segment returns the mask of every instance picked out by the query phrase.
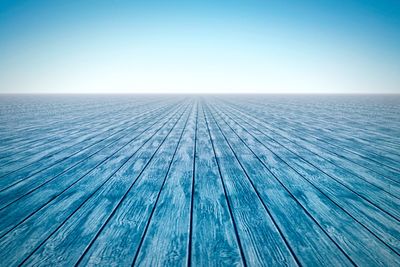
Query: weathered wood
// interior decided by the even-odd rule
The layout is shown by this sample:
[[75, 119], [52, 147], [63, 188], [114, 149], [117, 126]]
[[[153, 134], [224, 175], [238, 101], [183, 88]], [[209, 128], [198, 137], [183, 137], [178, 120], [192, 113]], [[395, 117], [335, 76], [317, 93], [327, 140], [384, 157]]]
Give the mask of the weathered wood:
[[[121, 202], [125, 199], [131, 188], [134, 186], [138, 176], [142, 173], [149, 163], [156, 155], [162, 145], [167, 139], [179, 120], [172, 120], [169, 124], [161, 128], [161, 131], [142, 147], [139, 151], [134, 153], [122, 167], [107, 180], [105, 184], [82, 205], [56, 232], [47, 239], [45, 243], [36, 250], [25, 262], [29, 265], [35, 265], [41, 262], [45, 262], [55, 264], [65, 264], [72, 265], [77, 262], [85, 249], [96, 236], [99, 231], [116, 211], [119, 207]], [[69, 244], [73, 243], [77, 238], [80, 242], [76, 246], [77, 250], [69, 251]], [[163, 149], [160, 153], [166, 152]], [[179, 123], [178, 128], [175, 132], [179, 130]]]
[[96, 265], [107, 266], [319, 266], [399, 266], [400, 260], [400, 97], [367, 96], [200, 96], [134, 96], [8, 96], [0, 101], [0, 266]]
[[[30, 213], [29, 216], [24, 218], [20, 223], [4, 236], [0, 240], [0, 246], [8, 249], [0, 250], [0, 257], [5, 262], [11, 263], [18, 259], [21, 261], [36, 249], [39, 244], [43, 241], [67, 219], [75, 212], [97, 191], [130, 159], [131, 155], [139, 149], [151, 139], [152, 135], [142, 135], [137, 138], [131, 136], [129, 140], [104, 160], [97, 166], [71, 186], [69, 186], [59, 195], [52, 197], [51, 202], [47, 202], [34, 213]], [[29, 209], [24, 213], [29, 213]], [[32, 225], [37, 225], [33, 229]], [[0, 229], [3, 232], [5, 228]], [[163, 128], [155, 128], [158, 130]]]
[[197, 133], [195, 172], [193, 203], [193, 218], [191, 250], [191, 266], [216, 266], [223, 265], [230, 266], [243, 265], [243, 261], [238, 241], [238, 237], [235, 232], [235, 225], [233, 224], [222, 182], [218, 171], [218, 167], [216, 161], [209, 136], [205, 119], [202, 112], [202, 104], [200, 104], [199, 109]]

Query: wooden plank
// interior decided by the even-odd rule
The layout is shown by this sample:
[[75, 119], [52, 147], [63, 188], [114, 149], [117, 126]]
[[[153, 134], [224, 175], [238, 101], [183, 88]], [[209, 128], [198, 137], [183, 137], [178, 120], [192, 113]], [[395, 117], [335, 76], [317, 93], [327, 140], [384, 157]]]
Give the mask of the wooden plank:
[[288, 125], [296, 128], [300, 131], [309, 134], [326, 141], [332, 144], [337, 145], [339, 149], [345, 149], [366, 156], [372, 160], [374, 160], [400, 171], [399, 160], [399, 156], [384, 150], [388, 147], [383, 145], [377, 147], [374, 145], [377, 140], [371, 140], [367, 142], [353, 137], [353, 133], [340, 134], [333, 130], [326, 130], [323, 126], [315, 127], [312, 121], [305, 124], [304, 120], [290, 120], [287, 118], [290, 114], [277, 110], [272, 110], [274, 111], [253, 108], [250, 113], [254, 112], [260, 114], [259, 117], [269, 119], [264, 121], [272, 123], [274, 120], [278, 120], [280, 125]]
[[[330, 127], [326, 125], [333, 124], [341, 120], [341, 117], [336, 118], [332, 118], [328, 121], [321, 120], [314, 114], [320, 114], [320, 112], [316, 111], [305, 116], [297, 117], [300, 112], [295, 110], [291, 112], [287, 109], [283, 109], [274, 113], [282, 119], [292, 118], [289, 121], [302, 125], [308, 131], [312, 130], [317, 131], [326, 139], [332, 138], [332, 143], [341, 143], [341, 145], [346, 145], [346, 149], [360, 151], [364, 153], [369, 153], [371, 157], [382, 156], [386, 161], [390, 162], [391, 159], [398, 160], [399, 156], [400, 156], [398, 152], [400, 148], [400, 144], [393, 141], [388, 136], [380, 137], [373, 133], [361, 135], [362, 129], [352, 131], [351, 127], [345, 129], [341, 129], [340, 125]], [[281, 113], [285, 110], [286, 117]], [[369, 117], [364, 117], [365, 119]]]
[[185, 129], [181, 137], [180, 142], [175, 153], [167, 176], [157, 199], [155, 208], [150, 217], [138, 249], [132, 265], [143, 266], [185, 266], [189, 261], [190, 225], [190, 213], [192, 194], [192, 187], [194, 172], [194, 161], [197, 121], [197, 109], [194, 105]]
[[[64, 158], [63, 155], [66, 153], [73, 153], [85, 148], [92, 140], [96, 140], [102, 137], [103, 134], [108, 134], [116, 131], [119, 129], [111, 126], [103, 128], [103, 125], [97, 126], [94, 125], [87, 130], [83, 130], [75, 136], [62, 137], [63, 141], [54, 147], [51, 143], [49, 147], [50, 148], [34, 147], [28, 152], [33, 153], [28, 160], [18, 160], [18, 157], [12, 162], [1, 167], [0, 178], [14, 176], [16, 171], [23, 171], [27, 172], [31, 169], [39, 169], [35, 165], [39, 164], [43, 161], [50, 164]], [[132, 118], [128, 116], [126, 121], [122, 120], [119, 126], [132, 123]]]
[[[290, 140], [294, 140], [298, 144], [310, 150], [315, 147], [319, 154], [322, 152], [326, 151], [330, 154], [333, 154], [340, 158], [345, 159], [355, 164], [365, 168], [363, 172], [367, 172], [371, 175], [379, 174], [382, 178], [396, 181], [400, 181], [400, 177], [399, 172], [381, 164], [380, 163], [362, 155], [343, 149], [338, 150], [338, 146], [325, 141], [326, 140], [321, 139], [314, 135], [310, 135], [302, 131], [287, 124], [276, 123], [272, 120], [268, 120], [268, 123], [262, 124], [271, 131], [285, 137]], [[246, 116], [243, 109], [239, 110], [231, 109], [228, 107], [229, 112], [237, 113], [238, 112]], [[259, 120], [260, 124], [264, 122]], [[286, 125], [283, 129], [282, 125]]]
[[[342, 187], [339, 184], [332, 182], [323, 172], [319, 175], [314, 174], [310, 176], [319, 185], [323, 180], [327, 184], [322, 188], [334, 196], [336, 195], [330, 190], [334, 187], [337, 192], [345, 191], [350, 195], [353, 193], [353, 197], [348, 200], [350, 204], [343, 202], [346, 198], [340, 199], [339, 202], [342, 206], [351, 211], [350, 213], [353, 214], [372, 229], [377, 233], [383, 233], [382, 239], [391, 244], [397, 249], [399, 245], [398, 238], [399, 229], [397, 220], [385, 213], [385, 210], [379, 209], [373, 206], [369, 203], [352, 192], [348, 188]], [[258, 138], [263, 138], [262, 142], [268, 146], [268, 148], [274, 148], [278, 149], [270, 151], [284, 151], [282, 153], [287, 153], [280, 145], [272, 141], [266, 134], [267, 130], [264, 131], [262, 126], [254, 127], [254, 125], [250, 124], [245, 120], [242, 124], [247, 126], [248, 129], [252, 129], [254, 135]], [[305, 164], [302, 161], [301, 156], [292, 156], [288, 156], [290, 165], [298, 171], [308, 177], [307, 173], [304, 169], [316, 169], [314, 166]], [[358, 205], [352, 204], [355, 200], [359, 201]], [[359, 207], [360, 203], [367, 207], [361, 208]], [[238, 117], [236, 118], [240, 120], [242, 118]], [[383, 231], [380, 229], [386, 229]]]
[[106, 137], [102, 140], [70, 157], [64, 161], [50, 167], [43, 171], [27, 177], [12, 184], [6, 189], [0, 191], [0, 210], [16, 200], [21, 198], [27, 194], [32, 192], [43, 185], [48, 183], [72, 169], [80, 168], [84, 161], [87, 160], [105, 148], [111, 145], [118, 146], [116, 143], [122, 138], [137, 132], [143, 128], [145, 128], [149, 125], [154, 123], [155, 116], [163, 115], [161, 113], [157, 114], [144, 115], [132, 125], [125, 125], [124, 128], [112, 135]]
[[284, 265], [295, 266], [299, 264], [287, 243], [258, 196], [247, 179], [237, 160], [230, 150], [228, 146], [216, 125], [206, 116], [207, 126], [211, 140], [212, 146], [217, 159], [218, 168], [224, 184], [232, 211], [233, 217], [237, 225], [238, 234], [243, 247], [244, 259], [247, 264], [267, 266], [274, 265]]
[[0, 171], [4, 176], [0, 178], [0, 265], [82, 265], [123, 266], [127, 265], [208, 266], [232, 265], [243, 266], [275, 265], [400, 266], [400, 162], [400, 140], [399, 99], [329, 96], [221, 96], [215, 97], [155, 96], [96, 96], [46, 97], [22, 96], [0, 99]]
[[[271, 142], [276, 143], [282, 146], [289, 152], [294, 154], [298, 157], [341, 184], [361, 197], [387, 212], [396, 219], [400, 218], [400, 200], [398, 196], [400, 193], [400, 184], [391, 180], [386, 180], [372, 175], [357, 165], [349, 163], [347, 164], [345, 160], [341, 159], [337, 156], [326, 153], [317, 147], [312, 148], [308, 143], [303, 147], [294, 142], [291, 142], [269, 130], [265, 125], [250, 117], [247, 117], [258, 129], [263, 131], [265, 135]], [[239, 120], [243, 119], [235, 115]], [[347, 166], [349, 169], [343, 168]]]
[[[280, 114], [279, 110], [285, 113], [287, 117], [293, 116], [292, 118], [297, 121], [304, 122], [313, 125], [319, 125], [322, 129], [335, 132], [335, 136], [343, 133], [345, 137], [347, 132], [354, 132], [354, 136], [358, 139], [370, 143], [371, 141], [376, 142], [385, 147], [395, 147], [399, 150], [399, 137], [396, 135], [392, 136], [388, 135], [384, 132], [380, 132], [377, 128], [370, 130], [365, 129], [366, 121], [369, 121], [369, 116], [364, 116], [360, 119], [360, 123], [364, 126], [354, 129], [354, 122], [350, 125], [343, 124], [343, 119], [347, 114], [343, 113], [336, 117], [327, 114], [324, 104], [329, 97], [320, 96], [315, 99], [321, 101], [323, 104], [319, 107], [307, 112], [303, 105], [299, 105], [298, 108], [294, 107], [290, 104], [283, 102], [279, 103], [279, 106], [275, 113]], [[257, 99], [254, 103], [269, 108], [264, 104], [259, 102]]]
[[[84, 102], [85, 98], [77, 100], [77, 103], [81, 108], [74, 107], [69, 104], [64, 107], [59, 107], [59, 100], [54, 103], [58, 108], [52, 108], [52, 112], [47, 111], [44, 113], [38, 113], [32, 112], [30, 117], [22, 119], [18, 118], [21, 123], [12, 126], [12, 134], [6, 135], [6, 139], [1, 139], [1, 143], [3, 146], [10, 142], [11, 148], [16, 146], [14, 144], [28, 143], [32, 144], [33, 141], [43, 138], [43, 134], [45, 139], [52, 135], [61, 136], [63, 131], [74, 129], [81, 130], [80, 126], [90, 125], [94, 121], [105, 118], [113, 118], [115, 114], [124, 114], [128, 113], [132, 114], [134, 110], [140, 111], [142, 108], [150, 105], [157, 106], [157, 101], [146, 101], [146, 99], [139, 98], [137, 102], [123, 103], [122, 98], [119, 98], [118, 105], [111, 103], [106, 99], [102, 99], [94, 106], [89, 106]], [[32, 122], [33, 126], [21, 129], [20, 124], [23, 125], [27, 122]], [[52, 116], [49, 118], [48, 114], [57, 113], [62, 111], [61, 116]], [[159, 105], [164, 102], [162, 98], [158, 100]], [[6, 147], [3, 147], [2, 151], [6, 151]], [[37, 105], [43, 104], [42, 102]]]
[[[118, 105], [110, 105], [106, 103], [99, 103], [100, 109], [94, 109], [90, 107], [86, 109], [75, 109], [69, 105], [65, 107], [67, 112], [63, 112], [61, 117], [53, 117], [49, 118], [48, 113], [53, 113], [48, 111], [45, 113], [32, 113], [35, 115], [22, 121], [22, 125], [28, 121], [31, 120], [35, 122], [32, 126], [21, 129], [17, 129], [20, 127], [13, 127], [13, 133], [0, 141], [4, 144], [3, 151], [17, 147], [14, 145], [32, 145], [38, 140], [47, 139], [52, 136], [66, 136], [63, 133], [70, 131], [78, 131], [90, 127], [90, 124], [109, 117], [111, 119], [113, 114], [123, 114], [132, 109], [131, 105], [122, 106]], [[53, 108], [54, 112], [58, 112], [63, 109], [59, 107], [55, 109]], [[6, 148], [5, 144], [11, 145]], [[85, 103], [81, 103], [83, 107]], [[59, 104], [57, 101], [55, 105]]]
[[127, 266], [132, 264], [136, 253], [139, 247], [150, 217], [154, 210], [158, 198], [167, 177], [170, 167], [186, 126], [189, 116], [184, 120], [182, 120], [177, 128], [169, 138], [170, 142], [167, 142], [162, 153], [158, 153], [139, 177], [134, 187], [132, 187], [119, 204], [119, 206], [98, 233], [96, 237], [85, 250], [78, 263], [83, 266], [100, 264], [105, 265], [111, 265], [116, 262], [121, 265]]
[[[135, 117], [139, 117], [144, 113], [146, 113], [152, 110], [160, 109], [160, 107], [154, 107], [150, 108], [142, 108], [141, 113], [137, 116], [132, 116], [131, 112], [135, 112], [135, 108], [129, 112], [119, 113], [119, 117], [113, 116], [103, 116], [101, 121], [92, 118], [89, 120], [87, 119], [81, 123], [79, 120], [75, 121], [73, 126], [77, 129], [68, 129], [64, 131], [58, 131], [54, 134], [48, 134], [44, 128], [41, 132], [36, 134], [36, 135], [40, 136], [39, 141], [33, 140], [26, 145], [19, 145], [21, 142], [13, 141], [19, 146], [6, 150], [2, 150], [0, 157], [0, 168], [8, 164], [20, 161], [21, 159], [31, 157], [41, 151], [46, 151], [48, 154], [50, 148], [56, 148], [86, 133], [94, 133], [93, 136], [101, 134], [102, 132], [106, 133], [123, 125], [132, 121]], [[165, 106], [161, 107], [165, 109]]]
[[[6, 235], [1, 238], [0, 242], [0, 246], [6, 248], [0, 252], [0, 257], [6, 265], [23, 261], [31, 253], [50, 235], [72, 215], [97, 191], [119, 170], [131, 157], [136, 152], [152, 138], [152, 135], [148, 136], [141, 136], [137, 139], [134, 138], [115, 153], [104, 162], [68, 189], [51, 201], [51, 205], [47, 205], [31, 215], [15, 227]], [[37, 225], [35, 228], [29, 227], [33, 224]], [[173, 123], [175, 121], [170, 121], [169, 124]]]
[[[385, 241], [392, 245], [396, 245], [398, 232], [398, 223], [385, 214], [381, 214], [379, 210], [357, 198], [355, 194], [350, 192], [334, 183], [330, 183], [331, 179], [322, 179], [323, 176], [318, 175], [313, 168], [307, 168], [306, 165], [296, 165], [297, 157], [288, 158], [280, 153], [277, 146], [267, 140], [259, 130], [256, 136], [239, 125], [235, 123], [229, 123], [236, 132], [257, 155], [271, 171], [275, 176], [280, 178], [285, 185], [297, 199], [321, 225], [326, 227], [325, 230], [357, 264], [365, 264], [373, 262], [378, 265], [382, 264], [382, 253], [385, 253], [385, 259], [391, 264], [397, 263], [399, 259], [397, 253], [386, 243], [380, 240], [376, 235], [380, 232], [386, 238]], [[364, 225], [368, 225], [374, 232], [369, 231]], [[247, 127], [252, 130], [251, 125], [243, 123]], [[359, 222], [355, 217], [361, 219], [362, 223]], [[364, 248], [360, 249], [360, 244], [363, 244]], [[370, 251], [378, 250], [371, 254]], [[370, 249], [364, 250], [367, 246]], [[373, 227], [373, 223], [378, 224]]]
[[[392, 124], [391, 127], [387, 127], [381, 122], [390, 122], [390, 118], [385, 119], [384, 115], [386, 115], [381, 106], [373, 111], [369, 109], [373, 106], [361, 103], [363, 97], [354, 98], [350, 98], [357, 106], [357, 108], [352, 108], [348, 105], [344, 104], [337, 108], [339, 101], [335, 101], [334, 107], [329, 107], [332, 105], [326, 105], [327, 101], [329, 101], [329, 97], [319, 98], [323, 100], [316, 105], [314, 105], [309, 108], [302, 108], [300, 113], [310, 118], [317, 119], [318, 122], [331, 124], [336, 128], [342, 129], [346, 131], [361, 133], [363, 138], [382, 136], [384, 141], [389, 141], [390, 143], [397, 139], [397, 143], [400, 141], [398, 135], [399, 133]], [[297, 103], [297, 105], [290, 105], [290, 109], [296, 110], [303, 103]], [[367, 109], [364, 113], [357, 115], [364, 105]], [[311, 117], [310, 115], [318, 113], [316, 118]], [[344, 100], [343, 98], [336, 100]], [[379, 113], [379, 117], [375, 115]], [[336, 119], [340, 117], [340, 121]], [[374, 117], [376, 121], [374, 124]]]
[[156, 133], [162, 126], [164, 124], [174, 116], [174, 114], [170, 114], [166, 119], [154, 122], [140, 131], [136, 134], [129, 135], [120, 140], [112, 146], [106, 148], [92, 157], [86, 160], [81, 164], [73, 168], [57, 178], [50, 183], [46, 184], [32, 194], [28, 194], [0, 211], [0, 216], [3, 215], [5, 219], [0, 222], [0, 237], [4, 235], [14, 227], [26, 219], [44, 206], [49, 204], [54, 199], [66, 191], [88, 175], [131, 142], [145, 134], [149, 136]]
[[273, 175], [270, 171], [257, 156], [232, 130], [223, 120], [219, 119], [212, 116], [216, 124], [223, 134], [229, 145], [239, 162], [246, 175], [253, 185], [254, 189], [261, 198], [266, 208], [270, 213], [279, 228], [291, 246], [299, 261], [302, 265], [307, 266], [315, 265], [322, 266], [330, 265], [337, 266], [349, 266], [353, 264], [336, 243], [330, 238], [328, 234], [319, 223], [315, 220], [277, 177]]
[[[151, 139], [139, 152], [134, 154], [105, 184], [87, 201], [60, 227], [25, 260], [23, 264], [32, 265], [36, 265], [46, 261], [46, 264], [65, 264], [72, 265], [76, 264], [85, 248], [89, 246], [92, 241], [120, 206], [120, 204], [126, 197], [130, 189], [134, 186], [138, 176], [143, 172], [160, 148], [171, 134], [178, 132], [179, 133], [184, 124], [184, 119], [180, 116], [178, 120], [171, 121], [171, 124], [161, 128], [160, 134]], [[74, 242], [79, 239], [79, 243], [75, 245], [75, 251], [69, 251], [69, 245]], [[166, 153], [164, 149], [158, 153]]]
[[195, 162], [195, 173], [193, 203], [192, 239], [191, 254], [191, 266], [212, 266], [225, 265], [232, 266], [243, 265], [243, 261], [234, 228], [222, 182], [220, 178], [216, 161], [207, 129], [206, 123], [200, 106], [200, 113], [198, 117], [197, 138]]

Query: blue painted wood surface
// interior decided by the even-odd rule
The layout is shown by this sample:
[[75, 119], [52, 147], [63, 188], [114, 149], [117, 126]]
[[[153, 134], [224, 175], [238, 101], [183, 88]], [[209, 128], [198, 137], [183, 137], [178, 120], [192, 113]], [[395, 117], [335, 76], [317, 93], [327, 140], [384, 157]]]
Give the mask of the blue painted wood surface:
[[10, 96], [0, 96], [0, 266], [133, 266], [400, 266], [400, 96], [273, 95], [191, 96], [126, 95], [90, 96]]

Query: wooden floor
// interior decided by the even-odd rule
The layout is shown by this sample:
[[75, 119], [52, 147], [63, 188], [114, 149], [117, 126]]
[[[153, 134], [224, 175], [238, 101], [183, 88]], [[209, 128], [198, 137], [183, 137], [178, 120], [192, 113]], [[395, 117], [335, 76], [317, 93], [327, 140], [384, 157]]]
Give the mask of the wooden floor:
[[396, 96], [302, 96], [298, 95], [244, 96], [161, 96], [153, 95], [77, 96], [0, 96], [0, 266], [32, 265], [43, 266], [100, 265], [105, 266], [285, 266], [400, 266], [400, 98]]

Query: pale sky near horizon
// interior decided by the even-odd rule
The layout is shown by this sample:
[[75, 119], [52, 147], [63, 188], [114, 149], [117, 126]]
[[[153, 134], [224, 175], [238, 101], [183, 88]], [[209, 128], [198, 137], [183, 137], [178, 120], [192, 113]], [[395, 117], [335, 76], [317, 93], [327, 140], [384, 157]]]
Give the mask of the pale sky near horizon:
[[0, 93], [400, 93], [400, 1], [347, 0], [263, 1], [254, 0], [242, 1], [160, 1], [92, 0], [70, 1], [65, 0], [21, 1], [2, 0], [0, 4]]

